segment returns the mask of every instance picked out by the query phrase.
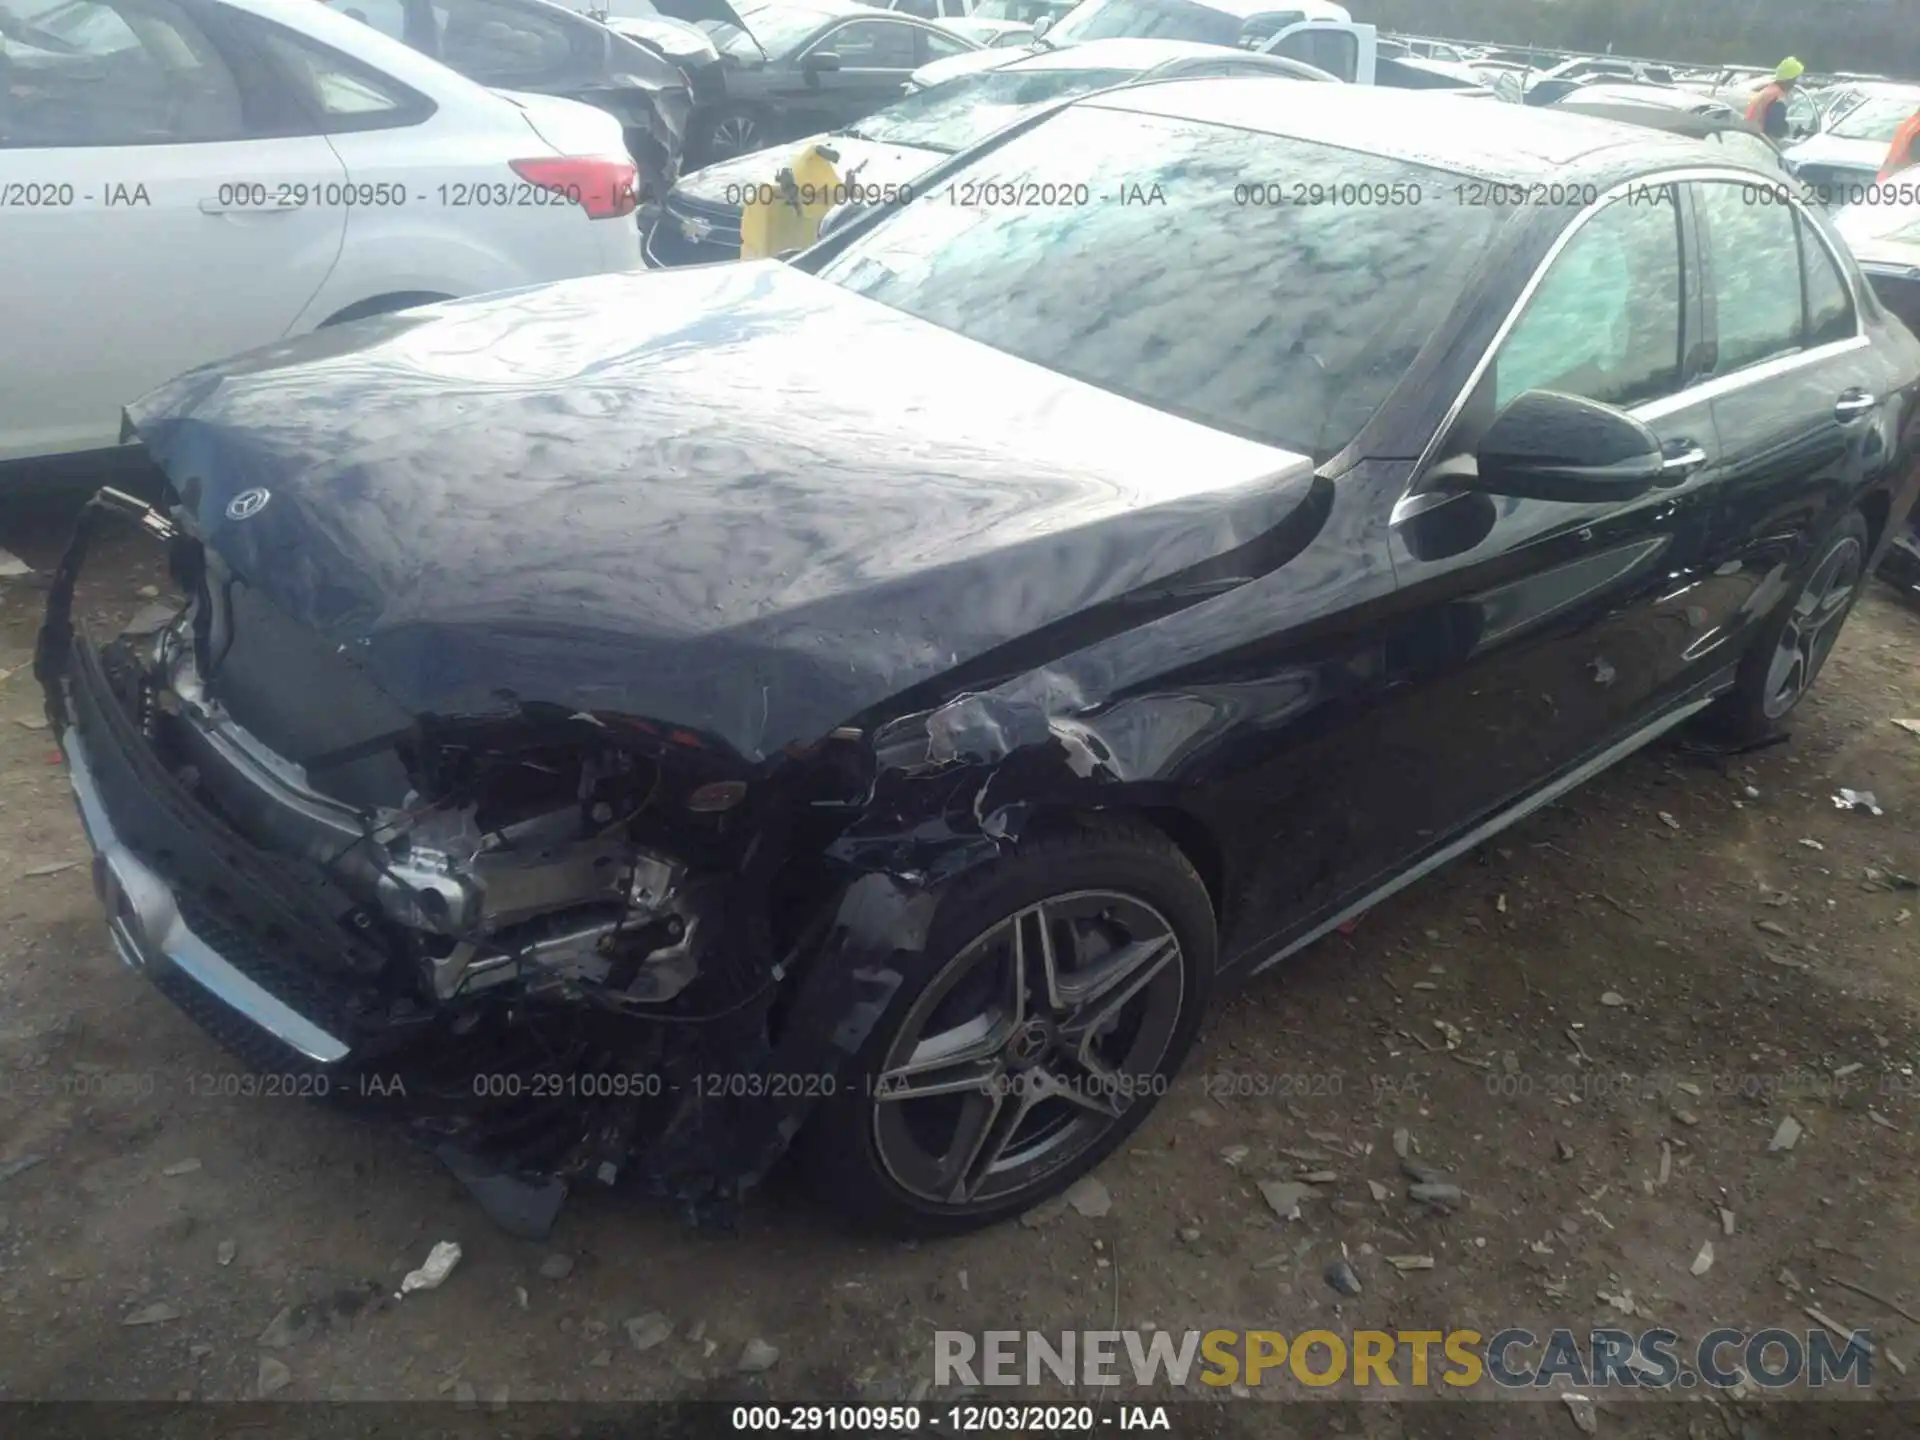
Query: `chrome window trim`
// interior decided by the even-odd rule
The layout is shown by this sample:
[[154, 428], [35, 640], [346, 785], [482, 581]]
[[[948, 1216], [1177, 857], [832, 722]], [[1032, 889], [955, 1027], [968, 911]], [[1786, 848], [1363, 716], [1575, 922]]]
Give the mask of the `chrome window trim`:
[[[1785, 183], [1757, 171], [1717, 166], [1691, 166], [1646, 174], [1616, 183], [1585, 208], [1565, 227], [1538, 264], [1420, 454], [1405, 490], [1393, 509], [1390, 523], [1398, 524], [1424, 508], [1413, 504], [1418, 484], [1500, 349], [1561, 253], [1595, 216], [1626, 194], [1640, 188], [1716, 180], [1781, 190]], [[1646, 422], [1700, 401], [1869, 343], [1863, 328], [1862, 307], [1852, 271], [1817, 225], [1811, 227], [1838, 267], [1854, 306], [1856, 330], [1852, 337], [1749, 366], [1725, 376], [1710, 377], [1684, 389], [1627, 411]], [[1800, 201], [1788, 194], [1786, 201], [1807, 224], [1812, 224]]]

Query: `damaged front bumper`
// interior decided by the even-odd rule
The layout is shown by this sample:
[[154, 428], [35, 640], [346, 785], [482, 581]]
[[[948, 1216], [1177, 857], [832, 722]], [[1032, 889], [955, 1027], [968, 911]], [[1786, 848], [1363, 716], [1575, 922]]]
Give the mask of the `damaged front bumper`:
[[[269, 765], [194, 687], [192, 667], [169, 666], [166, 633], [100, 642], [72, 619], [72, 593], [95, 527], [116, 511], [171, 542], [169, 521], [139, 502], [104, 491], [86, 510], [55, 580], [35, 662], [94, 857], [93, 874], [116, 950], [204, 1029], [258, 1072], [331, 1077], [315, 1094], [378, 1099], [378, 1111], [404, 1122], [452, 1168], [494, 1218], [516, 1234], [544, 1234], [569, 1183], [634, 1179], [696, 1219], [728, 1220], [742, 1195], [778, 1159], [886, 1012], [900, 983], [900, 956], [924, 945], [937, 886], [854, 867], [823, 889], [804, 929], [778, 957], [752, 939], [753, 875], [693, 874], [641, 851], [627, 859], [635, 890], [615, 919], [538, 916], [540, 887], [596, 868], [577, 843], [547, 847], [507, 883], [468, 888], [470, 876], [437, 871], [430, 853], [390, 854], [388, 875], [322, 865], [349, 808], [325, 811], [297, 768]], [[630, 937], [636, 905], [662, 925], [641, 963], [626, 963], [605, 936]], [[454, 933], [481, 922], [519, 947], [481, 957]], [[419, 923], [410, 954], [394, 947], [402, 919]], [[679, 922], [665, 902], [684, 895], [698, 902]]]

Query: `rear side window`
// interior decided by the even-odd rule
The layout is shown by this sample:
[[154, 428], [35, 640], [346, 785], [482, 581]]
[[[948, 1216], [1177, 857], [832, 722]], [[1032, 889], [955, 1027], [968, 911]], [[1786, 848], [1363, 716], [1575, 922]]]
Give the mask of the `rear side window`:
[[[1084, 105], [1070, 108], [989, 152], [818, 264], [822, 278], [987, 345], [1171, 413], [1321, 459], [1339, 452], [1381, 405], [1452, 307], [1507, 211], [1449, 203], [1455, 176], [1398, 161], [1241, 130]], [[1285, 177], [1303, 177], [1370, 204], [1297, 204]]]
[[407, 86], [305, 36], [248, 13], [230, 11], [228, 24], [253, 48], [243, 76], [259, 134], [327, 134], [393, 128], [419, 123], [434, 112], [433, 103]]
[[247, 138], [248, 128], [236, 78], [212, 43], [180, 7], [165, 0], [140, 0], [136, 5], [107, 0], [6, 0], [0, 11], [8, 19], [0, 38], [0, 145], [9, 148], [126, 146], [202, 143]]
[[1706, 295], [1711, 322], [1717, 329], [1717, 354], [1712, 374], [1724, 375], [1800, 349], [1803, 337], [1801, 262], [1797, 219], [1792, 207], [1776, 199], [1765, 185], [1701, 181], [1695, 186], [1713, 255], [1712, 280]]
[[1807, 345], [1816, 346], [1850, 338], [1858, 329], [1851, 293], [1833, 258], [1808, 220], [1800, 216], [1799, 222], [1806, 301]]

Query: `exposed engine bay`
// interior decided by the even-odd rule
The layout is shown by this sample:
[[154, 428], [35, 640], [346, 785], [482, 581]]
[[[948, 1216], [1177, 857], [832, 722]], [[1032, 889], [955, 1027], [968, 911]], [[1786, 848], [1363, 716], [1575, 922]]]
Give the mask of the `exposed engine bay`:
[[[182, 923], [226, 936], [257, 934], [262, 944], [227, 943], [258, 985], [329, 1019], [345, 1053], [317, 1057], [337, 1078], [331, 1093], [401, 1114], [509, 1230], [543, 1234], [571, 1180], [617, 1181], [637, 1156], [653, 1189], [675, 1196], [695, 1218], [726, 1212], [797, 1128], [765, 1085], [717, 1079], [749, 1076], [773, 1055], [783, 1014], [807, 1002], [793, 973], [821, 950], [847, 879], [825, 861], [823, 843], [847, 826], [873, 788], [850, 730], [751, 780], [672, 727], [529, 707], [521, 715], [450, 720], [428, 715], [330, 754], [293, 759], [240, 721], [223, 697], [217, 668], [233, 639], [219, 564], [160, 512], [109, 491], [84, 516], [57, 580], [39, 663], [71, 756], [82, 743], [89, 783], [108, 789], [114, 740], [131, 764], [125, 795], [163, 788], [142, 766], [164, 769], [177, 818], [212, 841], [200, 864], [169, 818], [164, 839], [137, 845], [179, 891]], [[71, 592], [92, 524], [117, 511], [168, 544], [183, 599], [160, 607], [115, 639], [92, 638], [70, 621]], [[827, 1073], [860, 1033], [829, 1024], [788, 1039]], [[311, 1068], [316, 1059], [248, 1032], [234, 1047], [260, 1066]], [[315, 702], [351, 681], [345, 666], [308, 687]], [[290, 921], [265, 911], [277, 895], [297, 895], [304, 908]], [[796, 862], [794, 814], [802, 815], [814, 861]], [[315, 1011], [316, 981], [340, 989], [342, 1003]], [[829, 984], [812, 1003], [843, 1004], [849, 992]]]

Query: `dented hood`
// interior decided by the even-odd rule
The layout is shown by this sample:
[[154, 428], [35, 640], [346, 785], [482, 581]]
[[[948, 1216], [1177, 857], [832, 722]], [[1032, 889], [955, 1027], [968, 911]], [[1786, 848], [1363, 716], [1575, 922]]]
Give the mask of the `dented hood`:
[[1054, 654], [1114, 632], [1113, 601], [1257, 541], [1297, 507], [1311, 484], [1309, 461], [1152, 410], [969, 341], [773, 261], [583, 279], [443, 304], [319, 332], [188, 373], [130, 407], [127, 422], [172, 481], [195, 529], [240, 583], [413, 715], [504, 716], [534, 702], [686, 726], [754, 761], [817, 738], [888, 698], [1040, 629]]

